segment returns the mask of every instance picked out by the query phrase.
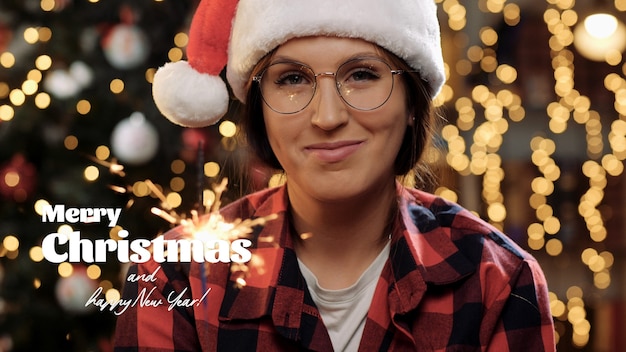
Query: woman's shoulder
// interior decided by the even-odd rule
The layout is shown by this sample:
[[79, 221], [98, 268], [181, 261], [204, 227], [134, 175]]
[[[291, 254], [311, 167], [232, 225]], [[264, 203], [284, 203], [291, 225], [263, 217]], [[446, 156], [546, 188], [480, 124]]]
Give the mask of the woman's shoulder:
[[519, 261], [534, 260], [532, 256], [517, 243], [500, 229], [481, 218], [475, 213], [454, 202], [433, 194], [419, 190], [409, 189], [409, 193], [415, 200], [408, 203], [408, 212], [420, 233], [440, 232], [450, 238], [461, 251], [471, 251], [479, 247], [481, 252], [490, 251], [497, 255], [503, 255]]

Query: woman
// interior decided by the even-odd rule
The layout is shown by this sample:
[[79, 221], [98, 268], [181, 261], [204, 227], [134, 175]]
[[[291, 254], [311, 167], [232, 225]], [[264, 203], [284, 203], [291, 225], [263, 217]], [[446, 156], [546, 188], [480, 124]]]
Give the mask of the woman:
[[[392, 10], [381, 1], [312, 2], [240, 1], [237, 6], [230, 38], [227, 76], [234, 94], [247, 105], [242, 123], [251, 148], [266, 164], [284, 170], [288, 182], [283, 186], [254, 193], [222, 209], [225, 219], [266, 217], [274, 213], [277, 218], [255, 229], [251, 251], [264, 265], [250, 271], [244, 286], [238, 285], [228, 263], [211, 264], [207, 273], [202, 264], [144, 263], [131, 268], [130, 274], [155, 274], [149, 280], [126, 282], [125, 299], [137, 297], [167, 300], [172, 291], [197, 304], [181, 307], [133, 305], [118, 317], [116, 350], [211, 351], [445, 351], [554, 351], [553, 330], [545, 279], [536, 261], [504, 235], [463, 208], [422, 191], [403, 187], [396, 179], [414, 170], [431, 135], [431, 100], [444, 82], [435, 5], [429, 0], [398, 1]], [[205, 0], [196, 13], [190, 36], [216, 36], [214, 29], [207, 29], [207, 15], [236, 10], [231, 4], [209, 9]], [[163, 95], [155, 78], [155, 100], [165, 115], [177, 123], [198, 126], [197, 113], [179, 112], [159, 99], [181, 90], [178, 86]], [[208, 54], [191, 43], [188, 52], [194, 71], [216, 75], [192, 61]], [[182, 229], [173, 229], [165, 238], [179, 238]]]

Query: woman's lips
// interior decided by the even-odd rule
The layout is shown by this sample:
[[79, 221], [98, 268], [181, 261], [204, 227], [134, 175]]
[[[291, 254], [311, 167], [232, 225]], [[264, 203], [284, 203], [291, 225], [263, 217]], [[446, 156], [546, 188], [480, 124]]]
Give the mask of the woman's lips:
[[363, 145], [363, 141], [339, 141], [341, 142], [322, 143], [318, 143], [306, 146], [305, 149], [307, 151], [320, 160], [320, 161], [328, 163], [335, 163], [346, 159], [355, 152]]

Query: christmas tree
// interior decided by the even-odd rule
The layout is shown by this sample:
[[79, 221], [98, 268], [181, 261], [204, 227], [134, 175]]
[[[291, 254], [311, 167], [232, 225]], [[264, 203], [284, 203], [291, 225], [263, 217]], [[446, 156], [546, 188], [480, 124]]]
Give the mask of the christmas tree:
[[[225, 176], [231, 179], [224, 201], [239, 194], [237, 141], [233, 137], [236, 125], [226, 119], [222, 125], [200, 130], [181, 128], [170, 123], [159, 114], [152, 100], [151, 79], [157, 66], [183, 57], [189, 20], [197, 1], [187, 0], [164, 1], [156, 0], [84, 0], [3, 0], [0, 4], [0, 270], [0, 351], [111, 351], [115, 314], [85, 303], [101, 287], [103, 296], [113, 297], [121, 291], [126, 267], [112, 254], [105, 262], [53, 263], [42, 257], [42, 240], [47, 234], [79, 231], [82, 238], [114, 238], [123, 229], [130, 234], [128, 238], [153, 238], [173, 225], [151, 213], [151, 207], [168, 207], [181, 214], [198, 207], [204, 189]], [[67, 208], [110, 208], [123, 209], [120, 221], [112, 228], [106, 221], [90, 224], [55, 223], [43, 220], [42, 211], [46, 205], [63, 205]], [[265, 183], [265, 172], [260, 168], [256, 178]]]

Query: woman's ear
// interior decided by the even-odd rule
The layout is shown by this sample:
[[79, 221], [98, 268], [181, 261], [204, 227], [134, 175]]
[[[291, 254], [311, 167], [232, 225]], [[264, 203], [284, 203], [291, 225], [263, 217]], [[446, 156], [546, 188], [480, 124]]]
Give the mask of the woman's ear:
[[408, 118], [407, 124], [410, 126], [413, 126], [415, 122], [415, 116], [411, 115]]

